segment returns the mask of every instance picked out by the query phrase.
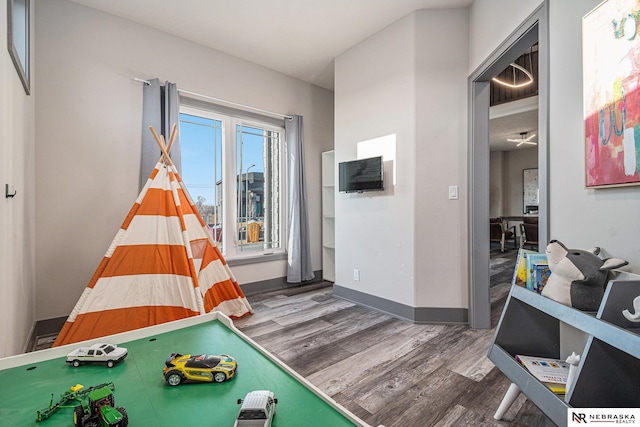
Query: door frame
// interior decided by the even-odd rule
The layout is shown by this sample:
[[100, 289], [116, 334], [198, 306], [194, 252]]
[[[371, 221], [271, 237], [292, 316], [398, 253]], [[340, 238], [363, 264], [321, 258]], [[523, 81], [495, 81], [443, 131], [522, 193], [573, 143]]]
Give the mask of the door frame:
[[469, 282], [469, 323], [472, 328], [491, 329], [491, 313], [489, 271], [489, 256], [490, 252], [489, 233], [489, 174], [490, 170], [489, 129], [489, 111], [490, 81], [531, 46], [538, 41], [538, 158], [539, 180], [539, 248], [546, 247], [549, 237], [549, 152], [548, 148], [549, 138], [549, 17], [549, 0], [545, 0], [469, 77], [469, 127], [468, 150], [469, 180], [468, 204], [469, 232], [468, 248], [469, 266], [468, 276]]

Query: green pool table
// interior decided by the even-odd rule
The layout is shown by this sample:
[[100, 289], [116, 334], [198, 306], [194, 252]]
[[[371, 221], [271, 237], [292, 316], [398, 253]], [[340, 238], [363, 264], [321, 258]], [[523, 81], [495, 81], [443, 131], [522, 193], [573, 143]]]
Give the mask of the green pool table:
[[[78, 383], [86, 387], [108, 382], [114, 382], [115, 406], [122, 406], [127, 410], [131, 426], [232, 426], [239, 410], [237, 399], [242, 398], [250, 391], [265, 389], [273, 391], [278, 401], [273, 427], [310, 427], [369, 426], [274, 357], [233, 326], [232, 322], [224, 315], [216, 312], [205, 315], [177, 321], [90, 341], [82, 345], [100, 342], [111, 342], [128, 349], [127, 359], [111, 368], [101, 365], [85, 365], [75, 368], [65, 362], [67, 354], [80, 345], [74, 344], [6, 358], [0, 360], [0, 426], [37, 426], [48, 427], [73, 425], [73, 407], [62, 407], [42, 422], [36, 422], [37, 411], [46, 408], [66, 391]], [[234, 378], [222, 383], [188, 383], [170, 387], [164, 380], [162, 372], [165, 360], [174, 352], [185, 354], [228, 354], [236, 358], [239, 370]]]

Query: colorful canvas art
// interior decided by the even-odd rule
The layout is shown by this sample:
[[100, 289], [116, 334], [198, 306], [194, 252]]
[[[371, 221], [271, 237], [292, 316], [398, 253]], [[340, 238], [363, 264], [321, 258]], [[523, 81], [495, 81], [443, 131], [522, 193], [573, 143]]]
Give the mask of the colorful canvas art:
[[584, 95], [586, 187], [598, 187], [640, 184], [640, 31], [638, 27], [640, 20], [640, 0], [607, 0], [583, 18], [583, 91]]

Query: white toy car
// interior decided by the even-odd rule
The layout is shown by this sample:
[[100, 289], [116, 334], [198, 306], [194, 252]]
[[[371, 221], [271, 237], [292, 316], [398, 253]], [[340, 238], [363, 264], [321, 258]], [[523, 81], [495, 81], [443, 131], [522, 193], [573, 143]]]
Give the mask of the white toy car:
[[248, 393], [244, 399], [238, 399], [238, 404], [242, 404], [240, 411], [234, 424], [234, 427], [270, 427], [272, 424], [272, 420], [275, 415], [277, 400], [274, 396], [273, 392], [266, 390], [256, 390]]
[[98, 343], [88, 347], [79, 347], [68, 354], [66, 358], [66, 362], [71, 364], [76, 367], [86, 363], [104, 363], [110, 368], [114, 366], [117, 363], [125, 359], [128, 353], [126, 348], [120, 347], [114, 344]]

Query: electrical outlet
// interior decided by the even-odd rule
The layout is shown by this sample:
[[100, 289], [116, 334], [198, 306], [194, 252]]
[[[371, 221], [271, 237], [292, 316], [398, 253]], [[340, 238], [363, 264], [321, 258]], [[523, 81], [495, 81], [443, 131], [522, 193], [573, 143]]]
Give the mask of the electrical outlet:
[[355, 281], [359, 281], [360, 279], [360, 271], [358, 269], [354, 269], [353, 274], [353, 280]]

